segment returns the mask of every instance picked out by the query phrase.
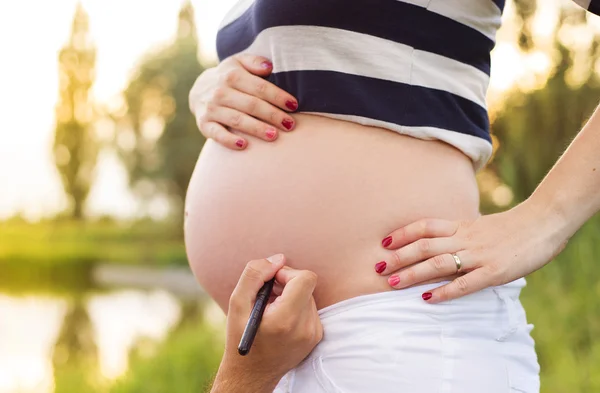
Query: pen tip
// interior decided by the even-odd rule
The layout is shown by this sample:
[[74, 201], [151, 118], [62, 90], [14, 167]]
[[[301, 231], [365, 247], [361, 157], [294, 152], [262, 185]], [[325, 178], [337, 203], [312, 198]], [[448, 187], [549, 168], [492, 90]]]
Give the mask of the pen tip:
[[238, 352], [241, 356], [245, 356], [249, 353], [249, 349], [246, 349], [238, 348]]

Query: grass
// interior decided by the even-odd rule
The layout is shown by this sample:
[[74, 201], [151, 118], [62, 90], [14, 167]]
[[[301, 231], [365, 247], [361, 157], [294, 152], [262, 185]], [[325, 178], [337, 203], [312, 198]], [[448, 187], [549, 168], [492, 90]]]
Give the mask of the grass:
[[209, 325], [197, 322], [184, 325], [162, 344], [154, 356], [148, 357], [137, 355], [132, 357], [129, 372], [120, 380], [110, 388], [109, 393], [163, 393], [167, 392], [178, 393], [184, 393], [193, 392], [202, 393], [208, 390], [209, 385], [218, 366], [223, 352], [224, 342], [222, 328], [218, 331]]
[[31, 224], [18, 220], [0, 223], [0, 286], [3, 292], [20, 293], [81, 293], [93, 287], [92, 272], [96, 264], [140, 265], [162, 267], [172, 265], [187, 266], [187, 262], [181, 225], [155, 222], [149, 220], [127, 223], [104, 220], [93, 222], [54, 221]]
[[87, 265], [98, 263], [137, 264], [154, 265], [183, 265], [187, 263], [181, 225], [160, 223], [149, 221], [130, 223], [120, 223], [109, 221], [87, 222], [77, 222], [63, 221], [32, 224], [19, 221], [0, 223], [0, 267], [19, 267], [54, 268]]
[[532, 334], [536, 342], [536, 348], [541, 366], [542, 393], [591, 393], [600, 391], [600, 217], [596, 217], [580, 230], [573, 238], [565, 250], [552, 262], [539, 271], [528, 277], [528, 284], [523, 293], [522, 299], [529, 321], [535, 325]]
[[203, 321], [201, 313], [180, 324], [165, 341], [158, 343], [153, 340], [142, 339], [137, 342], [130, 355], [128, 373], [113, 382], [105, 379], [99, 375], [98, 364], [87, 356], [81, 356], [67, 364], [55, 365], [55, 393], [73, 393], [77, 392], [94, 393], [203, 393], [207, 391], [220, 362], [224, 346], [224, 328], [212, 326]]

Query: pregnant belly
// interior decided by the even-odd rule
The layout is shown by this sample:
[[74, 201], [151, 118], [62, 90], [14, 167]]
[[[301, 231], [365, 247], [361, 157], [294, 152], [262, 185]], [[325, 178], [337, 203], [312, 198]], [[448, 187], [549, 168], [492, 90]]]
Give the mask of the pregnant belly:
[[374, 273], [374, 265], [392, 252], [381, 248], [381, 239], [393, 230], [421, 218], [467, 219], [478, 216], [478, 191], [471, 163], [461, 152], [441, 142], [418, 140], [385, 130], [312, 115], [296, 114], [297, 127], [292, 133], [282, 133], [277, 141], [272, 144], [252, 139], [246, 151], [231, 151], [209, 140], [202, 151], [190, 183], [186, 200], [185, 240], [190, 265], [199, 282], [212, 298], [226, 311], [228, 300], [247, 261], [266, 257], [278, 253], [285, 253], [290, 267], [312, 270], [319, 276], [314, 298], [319, 308], [359, 295], [390, 290], [385, 278]]

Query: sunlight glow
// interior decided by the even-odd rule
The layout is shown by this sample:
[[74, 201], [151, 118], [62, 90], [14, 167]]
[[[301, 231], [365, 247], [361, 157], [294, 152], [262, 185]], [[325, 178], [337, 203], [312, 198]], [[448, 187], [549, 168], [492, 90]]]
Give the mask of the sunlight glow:
[[494, 64], [494, 68], [492, 70], [492, 77], [490, 81], [490, 88], [498, 90], [505, 90], [512, 86], [514, 80], [521, 76], [523, 69], [513, 65], [521, 63], [521, 54], [513, 45], [506, 43], [498, 43], [492, 55], [492, 60]]
[[66, 302], [60, 299], [41, 297], [15, 297], [0, 295], [0, 393], [11, 393], [15, 392], [32, 393], [45, 393], [54, 391], [52, 356], [54, 344], [59, 334], [62, 321], [66, 311]]
[[[0, 295], [0, 393], [51, 393], [54, 389], [54, 372], [52, 362], [55, 344], [58, 338], [68, 306], [67, 300], [42, 296], [16, 297]], [[160, 290], [152, 291], [123, 290], [115, 292], [94, 295], [87, 301], [87, 309], [90, 319], [97, 348], [101, 375], [112, 380], [127, 370], [129, 352], [139, 339], [147, 338], [155, 342], [161, 342], [181, 318], [181, 307], [179, 301], [170, 293]]]
[[113, 379], [123, 374], [127, 369], [129, 352], [140, 338], [149, 338], [155, 341], [161, 341], [176, 324], [180, 320], [181, 309], [177, 299], [168, 292], [158, 290], [147, 293], [141, 291], [123, 290], [107, 294], [94, 296], [88, 303], [88, 312], [93, 325], [95, 341], [97, 343], [100, 369], [101, 375], [109, 379]]
[[[33, 220], [52, 215], [65, 207], [66, 202], [51, 153], [53, 139], [54, 111], [58, 95], [57, 54], [69, 35], [72, 17], [77, 0], [48, 1], [44, 0], [32, 0], [25, 2], [14, 1], [0, 2], [0, 52], [3, 58], [0, 75], [0, 160], [0, 220], [19, 212], [29, 219]], [[178, 12], [183, 0], [158, 0], [150, 2], [142, 0], [81, 0], [90, 17], [90, 27], [97, 49], [97, 77], [93, 93], [100, 107], [115, 107], [120, 93], [143, 55], [166, 45], [175, 33]], [[89, 212], [94, 215], [109, 214], [125, 217], [135, 216], [136, 202], [127, 186], [126, 173], [114, 154], [109, 152], [101, 155], [96, 172], [96, 186], [88, 203]], [[492, 55], [493, 69], [490, 85], [490, 96], [505, 91], [534, 66], [538, 76], [527, 76], [524, 83], [535, 86], [540, 70], [547, 63], [537, 57], [524, 64], [519, 52], [513, 45], [515, 22], [511, 20], [512, 4], [507, 2], [504, 21], [505, 25], [498, 36], [498, 44]], [[217, 28], [223, 16], [236, 0], [193, 0], [201, 52], [208, 63], [215, 62], [215, 40]], [[534, 32], [543, 38], [550, 35], [557, 16], [556, 10], [557, 4], [566, 4], [568, 0], [549, 0], [538, 4], [538, 18], [533, 25]], [[592, 18], [592, 28], [600, 30], [600, 18]]]

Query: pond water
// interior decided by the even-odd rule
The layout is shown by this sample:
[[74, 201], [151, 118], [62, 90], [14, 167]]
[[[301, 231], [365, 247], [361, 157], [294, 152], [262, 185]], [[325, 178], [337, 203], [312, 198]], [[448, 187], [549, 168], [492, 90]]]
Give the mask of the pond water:
[[95, 268], [83, 289], [80, 282], [75, 287], [55, 279], [49, 284], [40, 285], [44, 290], [38, 292], [34, 285], [19, 290], [12, 286], [5, 288], [0, 284], [0, 393], [50, 393], [54, 391], [54, 368], [89, 359], [94, 363], [100, 378], [112, 380], [127, 372], [129, 352], [145, 343], [159, 343], [188, 318], [196, 318], [200, 314], [212, 323], [218, 324], [223, 322], [223, 314], [202, 293], [187, 269], [164, 270], [109, 267]]

